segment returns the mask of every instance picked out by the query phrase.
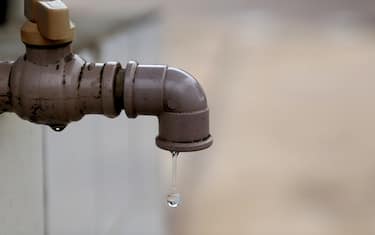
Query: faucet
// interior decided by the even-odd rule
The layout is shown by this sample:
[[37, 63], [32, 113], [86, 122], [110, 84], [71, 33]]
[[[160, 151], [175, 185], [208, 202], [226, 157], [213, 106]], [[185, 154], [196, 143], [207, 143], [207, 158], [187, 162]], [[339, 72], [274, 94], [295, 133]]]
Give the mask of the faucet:
[[156, 144], [159, 148], [175, 152], [186, 152], [202, 150], [211, 146], [213, 141], [209, 128], [209, 110], [205, 94], [201, 86], [193, 76], [183, 70], [165, 65], [143, 65], [131, 60], [124, 68], [119, 62], [93, 63], [88, 63], [79, 56], [73, 53], [71, 45], [73, 41], [75, 32], [75, 26], [70, 19], [68, 7], [60, 0], [24, 0], [26, 21], [21, 30], [21, 38], [26, 47], [26, 53], [15, 61], [0, 62], [0, 113], [7, 112], [14, 112], [21, 118], [37, 124], [47, 125], [56, 131], [62, 131], [71, 122], [80, 120], [84, 115], [93, 114], [100, 114], [115, 119], [123, 109], [129, 118], [135, 118], [139, 115], [150, 115], [158, 117], [159, 123], [159, 134], [156, 139]]

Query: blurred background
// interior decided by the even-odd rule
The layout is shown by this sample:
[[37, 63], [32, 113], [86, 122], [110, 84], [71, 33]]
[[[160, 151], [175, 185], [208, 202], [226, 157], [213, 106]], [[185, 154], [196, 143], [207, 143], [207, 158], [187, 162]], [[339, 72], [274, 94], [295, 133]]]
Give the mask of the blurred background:
[[[66, 0], [79, 33], [74, 44], [75, 51], [89, 61], [119, 60], [124, 65], [128, 60], [135, 59], [142, 63], [167, 64], [183, 68], [196, 76], [206, 90], [211, 111], [211, 130], [216, 142], [211, 148], [202, 152], [183, 154], [178, 163], [178, 188], [183, 198], [183, 204], [177, 209], [169, 209], [165, 201], [170, 181], [171, 167], [170, 153], [157, 149], [153, 141], [158, 129], [156, 119], [143, 117], [131, 121], [123, 114], [114, 120], [91, 116], [69, 126], [64, 132], [57, 134], [44, 127], [25, 122], [10, 114], [0, 116], [0, 234], [98, 235], [141, 234], [217, 235], [224, 234], [249, 235], [293, 234], [318, 235], [375, 234], [375, 93], [375, 2], [371, 0], [202, 0], [179, 1], [169, 0], [84, 0], [78, 1]], [[23, 1], [8, 1], [0, 0], [0, 60], [14, 60], [25, 52], [18, 33], [23, 21]]]

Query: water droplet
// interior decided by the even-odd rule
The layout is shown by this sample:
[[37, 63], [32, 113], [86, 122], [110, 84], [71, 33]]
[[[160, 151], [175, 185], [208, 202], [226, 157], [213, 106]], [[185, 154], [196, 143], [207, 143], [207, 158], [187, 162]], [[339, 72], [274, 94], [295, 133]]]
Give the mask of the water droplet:
[[172, 193], [167, 196], [167, 202], [169, 207], [174, 208], [178, 207], [181, 202], [181, 195], [178, 193]]
[[60, 125], [56, 125], [58, 126], [51, 126], [52, 129], [57, 132], [60, 132], [64, 130], [66, 126]]
[[171, 188], [170, 192], [167, 197], [167, 202], [170, 207], [174, 208], [178, 207], [182, 200], [181, 201], [181, 196], [177, 191], [177, 185], [176, 181], [177, 177], [177, 159], [179, 155], [179, 152], [171, 152], [172, 154], [172, 173]]
[[179, 152], [171, 152], [172, 154], [172, 178], [171, 185], [172, 183], [171, 188], [174, 189], [175, 189], [177, 185], [176, 186], [177, 182], [177, 159], [179, 155]]

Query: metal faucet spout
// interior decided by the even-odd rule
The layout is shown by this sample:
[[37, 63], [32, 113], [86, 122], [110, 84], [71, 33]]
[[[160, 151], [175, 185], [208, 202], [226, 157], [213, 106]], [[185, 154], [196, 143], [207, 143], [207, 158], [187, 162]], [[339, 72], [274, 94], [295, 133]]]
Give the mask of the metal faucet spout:
[[80, 120], [84, 115], [93, 114], [105, 115], [110, 118], [117, 117], [123, 109], [130, 118], [134, 118], [138, 115], [152, 115], [158, 117], [159, 123], [159, 134], [156, 140], [157, 146], [166, 150], [178, 152], [198, 151], [210, 147], [213, 141], [209, 129], [209, 112], [206, 95], [197, 80], [191, 75], [183, 70], [165, 65], [141, 65], [131, 60], [124, 69], [119, 62], [95, 63], [88, 63], [78, 55], [73, 54], [71, 44], [74, 38], [75, 26], [70, 20], [68, 7], [60, 0], [43, 1], [39, 0], [25, 0], [25, 15], [28, 19], [21, 30], [21, 37], [26, 46], [26, 53], [14, 62], [0, 62], [0, 112], [14, 112], [20, 117], [31, 122], [50, 126], [57, 131], [61, 131], [71, 122]]
[[133, 118], [139, 115], [154, 115], [158, 117], [159, 121], [159, 135], [156, 139], [156, 143], [160, 148], [172, 151], [180, 152], [197, 151], [210, 147], [212, 143], [212, 139], [209, 128], [209, 111], [206, 96], [201, 86], [193, 76], [182, 70], [164, 65], [139, 65], [135, 62], [129, 62], [126, 68], [124, 87], [124, 106], [126, 112], [129, 117]]

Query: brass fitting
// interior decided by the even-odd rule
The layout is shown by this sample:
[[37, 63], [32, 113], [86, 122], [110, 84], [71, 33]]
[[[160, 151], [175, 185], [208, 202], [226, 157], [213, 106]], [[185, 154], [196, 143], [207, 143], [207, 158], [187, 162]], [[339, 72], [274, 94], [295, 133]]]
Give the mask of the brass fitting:
[[54, 0], [50, 1], [42, 0], [25, 0], [25, 15], [28, 19], [21, 28], [21, 37], [23, 42], [28, 45], [39, 46], [48, 46], [65, 44], [73, 41], [74, 37], [75, 26], [70, 19], [68, 7], [60, 0]]

